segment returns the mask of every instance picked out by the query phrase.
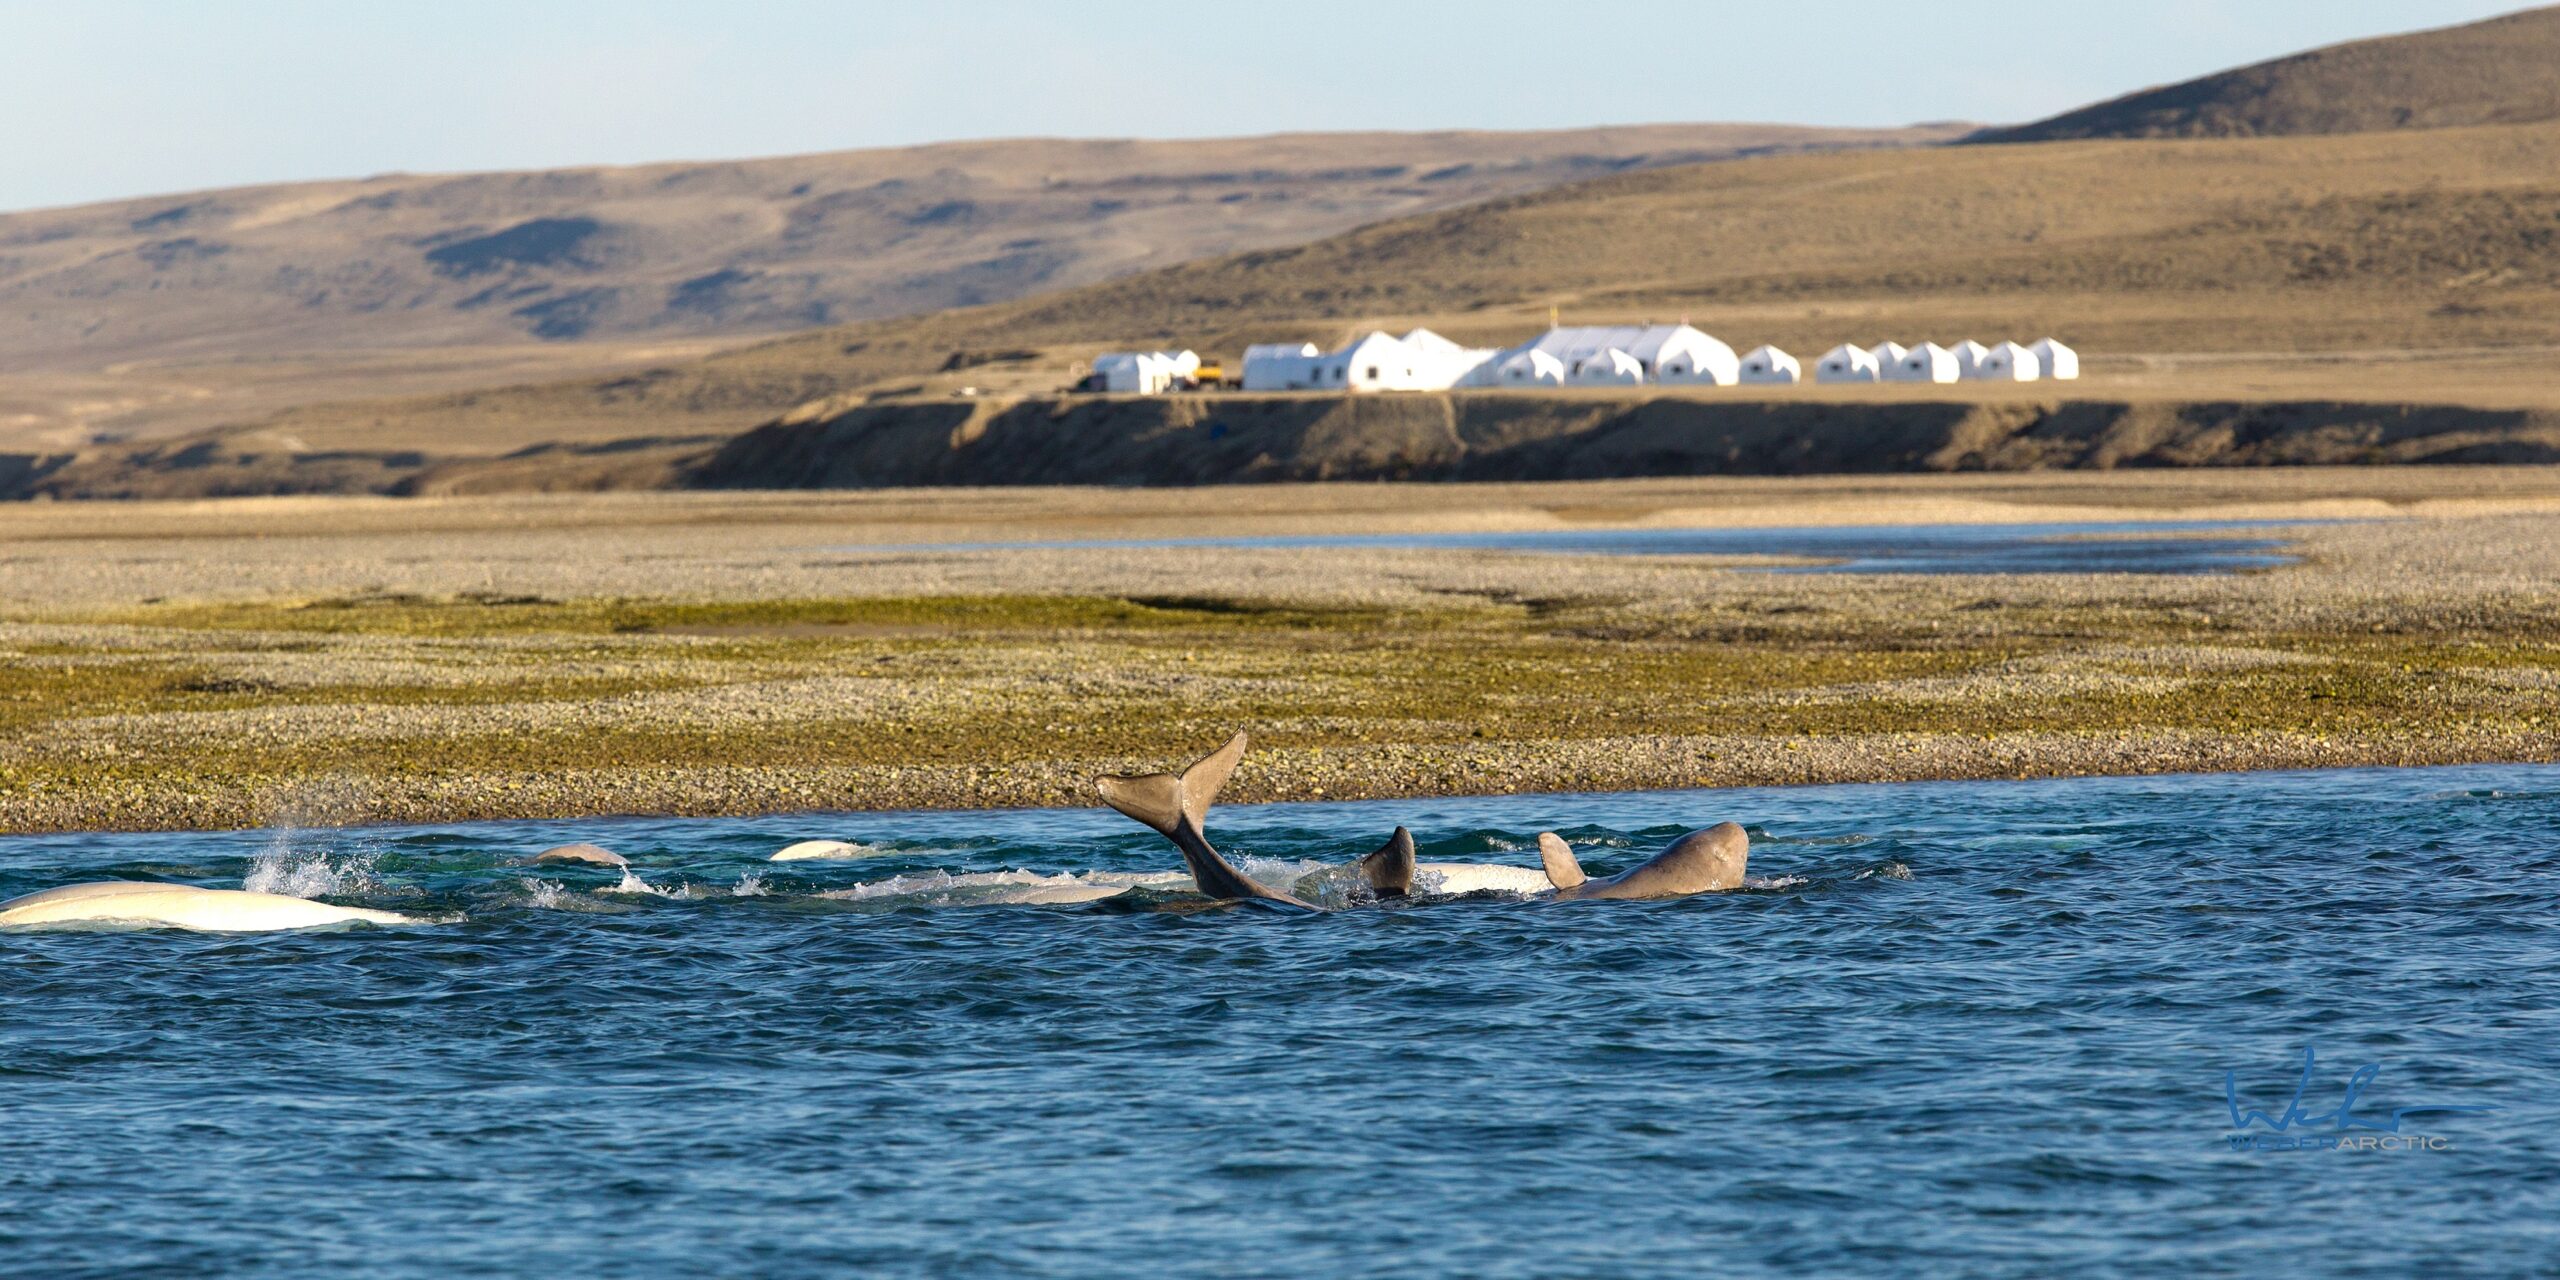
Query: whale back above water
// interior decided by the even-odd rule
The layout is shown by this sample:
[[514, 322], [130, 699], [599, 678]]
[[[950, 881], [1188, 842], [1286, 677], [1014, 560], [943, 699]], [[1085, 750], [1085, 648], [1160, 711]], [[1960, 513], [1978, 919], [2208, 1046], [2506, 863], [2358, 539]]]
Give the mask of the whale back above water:
[[1435, 896], [1457, 896], [1482, 893], [1494, 893], [1525, 897], [1544, 896], [1553, 890], [1553, 884], [1541, 869], [1497, 863], [1427, 863], [1416, 866], [1415, 891]]
[[837, 840], [804, 840], [788, 845], [771, 855], [768, 860], [775, 862], [852, 860], [864, 857], [876, 852], [863, 846]]
[[580, 842], [553, 847], [533, 856], [529, 861], [534, 864], [549, 864], [568, 863], [627, 869], [629, 863], [627, 858], [595, 844]]
[[1643, 864], [1605, 880], [1590, 880], [1564, 840], [1550, 831], [1538, 837], [1542, 862], [1558, 900], [1634, 900], [1671, 898], [1738, 889], [1744, 882], [1749, 842], [1747, 834], [1738, 824], [1729, 822], [1686, 835]]
[[352, 923], [412, 924], [424, 921], [395, 913], [340, 906], [277, 894], [142, 882], [103, 882], [55, 888], [0, 902], [0, 926], [21, 928], [87, 924], [171, 927], [209, 932], [255, 932], [309, 928]]

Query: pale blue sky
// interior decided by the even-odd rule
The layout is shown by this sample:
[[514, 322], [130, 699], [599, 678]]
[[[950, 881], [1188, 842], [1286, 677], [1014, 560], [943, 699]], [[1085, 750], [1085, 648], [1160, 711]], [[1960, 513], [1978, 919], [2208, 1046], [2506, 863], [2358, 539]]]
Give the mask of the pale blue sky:
[[1608, 123], [1745, 120], [1880, 125], [1939, 119], [2022, 121], [2117, 93], [2338, 40], [2472, 20], [2517, 8], [2516, 0], [2131, 0], [2110, 4], [1831, 0], [1818, 6], [1731, 2], [1566, 5], [1547, 0], [1220, 4], [995, 0], [725, 0], [0, 0], [0, 210], [299, 178], [752, 156], [993, 136], [1212, 136], [1293, 130], [1558, 127]]

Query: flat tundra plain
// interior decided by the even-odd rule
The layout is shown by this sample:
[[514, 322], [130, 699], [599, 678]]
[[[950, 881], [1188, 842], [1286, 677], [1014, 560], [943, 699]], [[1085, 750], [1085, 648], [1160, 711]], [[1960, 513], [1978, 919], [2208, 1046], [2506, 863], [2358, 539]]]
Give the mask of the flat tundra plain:
[[[0, 512], [0, 829], [19, 831], [1085, 803], [1093, 773], [1180, 761], [1241, 726], [1258, 737], [1233, 798], [1261, 800], [2560, 759], [2560, 468], [2373, 468], [1132, 490], [1062, 489], [24, 504]], [[1395, 532], [2245, 518], [2311, 522], [2276, 529], [2299, 563], [2230, 575], [1788, 575], [1749, 557], [1592, 557], [1433, 549], [1140, 547], [940, 552], [930, 544]]]

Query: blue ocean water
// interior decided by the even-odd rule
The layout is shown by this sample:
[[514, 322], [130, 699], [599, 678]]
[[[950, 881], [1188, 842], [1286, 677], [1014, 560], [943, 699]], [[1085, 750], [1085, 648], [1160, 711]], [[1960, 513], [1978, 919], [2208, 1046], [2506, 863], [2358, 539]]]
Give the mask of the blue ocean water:
[[2279, 539], [2226, 535], [2331, 523], [2335, 521], [2215, 520], [2211, 521], [2093, 522], [1784, 528], [1675, 528], [1508, 532], [1370, 534], [914, 544], [827, 548], [843, 554], [903, 554], [1072, 549], [1220, 548], [1229, 549], [1363, 548], [1485, 550], [1564, 555], [1723, 556], [1780, 556], [1818, 559], [1816, 564], [1759, 567], [1750, 571], [1780, 573], [1984, 574], [2085, 573], [2210, 574], [2292, 564]]
[[[460, 922], [257, 937], [154, 932], [0, 934], [0, 1273], [30, 1276], [1405, 1276], [2551, 1274], [2560, 1246], [2560, 767], [2479, 768], [1487, 798], [1219, 809], [1213, 834], [1267, 875], [1364, 851], [1404, 822], [1432, 860], [1532, 862], [1531, 835], [1561, 829], [1596, 873], [1626, 865], [1677, 832], [1732, 816], [1751, 827], [1753, 888], [1684, 902], [1567, 904], [1472, 899], [1299, 914], [994, 903], [1067, 874], [1174, 867], [1161, 840], [1104, 811], [836, 815], [0, 840], [0, 896], [105, 876], [263, 884]], [[2352, 1073], [2373, 1065], [2351, 1117], [2372, 1125], [2417, 1105], [2498, 1108], [2405, 1116], [2397, 1147], [2323, 1149]], [[637, 875], [512, 863], [565, 839], [595, 839], [633, 856]], [[2284, 1117], [2309, 1049], [2317, 1055], [2293, 1123], [2238, 1151], [2226, 1072], [2245, 1110]], [[768, 864], [766, 855], [806, 836], [862, 841], [860, 861]]]

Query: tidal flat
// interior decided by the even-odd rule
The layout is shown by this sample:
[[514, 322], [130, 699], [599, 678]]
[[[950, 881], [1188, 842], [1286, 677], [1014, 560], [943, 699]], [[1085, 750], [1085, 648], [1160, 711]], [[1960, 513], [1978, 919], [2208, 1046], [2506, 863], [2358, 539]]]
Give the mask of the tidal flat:
[[[2560, 479], [2536, 467], [2180, 475], [1641, 481], [1513, 486], [1317, 486], [1239, 490], [551, 496], [402, 501], [307, 499], [16, 508], [0, 515], [0, 829], [25, 831], [1054, 805], [1086, 802], [1094, 772], [1175, 762], [1244, 727], [1258, 747], [1228, 795], [1239, 802], [2560, 759]], [[2297, 562], [2224, 574], [1772, 574], [1751, 557], [1572, 556], [1425, 547], [1071, 547], [920, 552], [915, 544], [1459, 530], [2247, 518]]]

